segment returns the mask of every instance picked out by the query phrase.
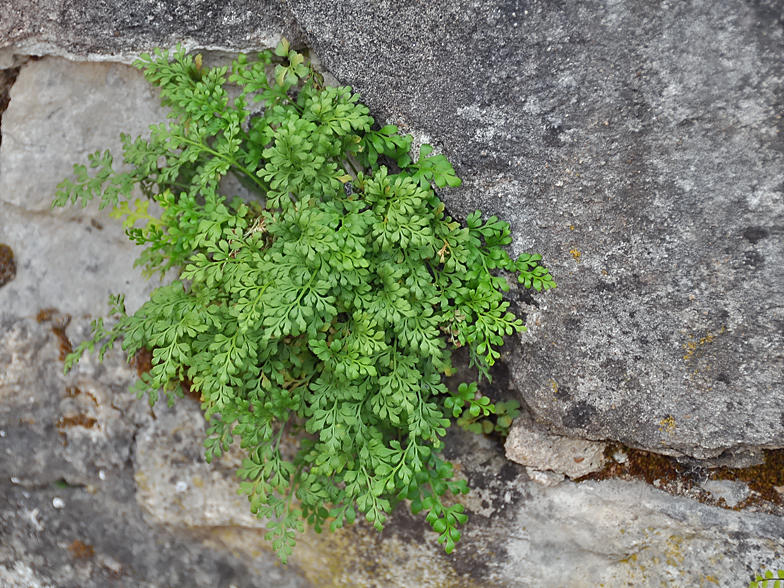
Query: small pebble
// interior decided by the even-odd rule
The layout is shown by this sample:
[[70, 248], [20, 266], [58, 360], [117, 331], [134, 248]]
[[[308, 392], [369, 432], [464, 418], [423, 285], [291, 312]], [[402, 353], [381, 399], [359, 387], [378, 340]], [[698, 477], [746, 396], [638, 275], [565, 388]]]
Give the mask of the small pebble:
[[188, 485], [185, 481], [180, 481], [176, 483], [175, 490], [178, 492], [184, 492], [188, 490]]
[[102, 481], [106, 479], [106, 475], [104, 471], [102, 470], [100, 470], [98, 474], [100, 480], [102, 480]]
[[15, 477], [11, 477], [10, 480], [13, 484], [20, 484], [20, 480], [19, 479]]
[[57, 497], [52, 500], [52, 504], [54, 508], [59, 509], [63, 508], [65, 505], [64, 501], [61, 498]]
[[6, 436], [6, 432], [4, 430], [0, 430], [0, 437], [4, 437]]

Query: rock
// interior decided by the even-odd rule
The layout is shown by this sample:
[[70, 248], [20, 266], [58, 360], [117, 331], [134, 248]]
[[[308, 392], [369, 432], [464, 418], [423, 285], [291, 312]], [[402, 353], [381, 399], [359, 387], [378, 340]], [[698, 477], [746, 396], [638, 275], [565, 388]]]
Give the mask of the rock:
[[563, 481], [565, 478], [564, 474], [551, 471], [543, 471], [530, 467], [526, 467], [526, 472], [531, 480], [543, 486], [547, 487], [556, 485]]
[[625, 464], [628, 460], [628, 454], [623, 451], [619, 450], [615, 452], [614, 452], [612, 457], [617, 463], [621, 464]]
[[0, 567], [0, 578], [4, 586], [11, 588], [51, 588], [50, 584], [41, 581], [33, 569], [22, 562], [15, 562], [12, 568], [4, 567]]
[[235, 443], [230, 452], [211, 464], [205, 463], [203, 442], [206, 432], [205, 421], [197, 403], [190, 398], [177, 403], [172, 411], [162, 404], [155, 407], [156, 420], [139, 432], [133, 458], [135, 469], [134, 479], [137, 487], [137, 501], [161, 523], [187, 527], [224, 526], [265, 529], [266, 521], [259, 521], [250, 511], [246, 495], [238, 495], [239, 484], [235, 474], [245, 454]]
[[60, 307], [75, 315], [85, 314], [100, 316], [106, 313], [109, 293], [125, 293], [129, 311], [138, 308], [160, 282], [156, 279], [146, 282], [133, 264], [138, 254], [135, 246], [126, 238], [120, 222], [109, 217], [108, 210], [99, 211], [97, 202], [84, 209], [76, 206], [50, 210], [57, 184], [71, 174], [74, 163], [87, 164], [87, 154], [111, 149], [121, 165], [120, 132], [136, 135], [146, 132], [148, 126], [165, 118], [165, 111], [160, 107], [157, 95], [135, 68], [118, 64], [78, 64], [56, 58], [44, 58], [24, 66], [11, 90], [9, 107], [2, 115], [3, 142], [0, 154], [0, 240], [13, 250], [16, 261], [17, 278], [0, 289], [0, 315], [33, 316], [41, 308]]
[[[732, 3], [568, 5], [530, 3], [522, 10], [497, 2], [396, 6], [293, 0], [240, 14], [232, 3], [204, 4], [156, 19], [163, 3], [110, 5], [119, 38], [99, 7], [84, 3], [75, 8], [48, 1], [57, 10], [26, 10], [18, 1], [0, 25], [0, 66], [21, 69], [2, 123], [0, 155], [0, 239], [16, 252], [17, 275], [0, 293], [0, 584], [93, 588], [120, 582], [126, 586], [418, 586], [580, 587], [746, 585], [751, 574], [784, 558], [782, 517], [718, 509], [666, 494], [640, 482], [607, 481], [542, 485], [560, 475], [508, 462], [492, 440], [451, 432], [448, 456], [473, 489], [463, 500], [470, 517], [457, 551], [447, 557], [426, 524], [400, 506], [381, 535], [363, 522], [333, 534], [304, 534], [288, 568], [280, 569], [244, 499], [236, 495], [236, 452], [209, 467], [200, 459], [203, 418], [193, 399], [151, 409], [124, 392], [136, 374], [115, 351], [101, 367], [91, 356], [65, 377], [59, 354], [85, 336], [88, 318], [104, 314], [107, 291], [127, 291], [131, 309], [150, 292], [129, 269], [135, 256], [115, 222], [90, 209], [47, 212], [53, 187], [87, 151], [105, 148], [120, 131], [140, 132], [158, 116], [155, 98], [134, 70], [116, 65], [83, 65], [50, 58], [23, 63], [16, 54], [53, 52], [89, 59], [129, 61], [137, 49], [180, 41], [221, 52], [275, 43], [282, 29], [265, 23], [296, 16], [327, 66], [362, 92], [381, 122], [394, 122], [450, 156], [466, 183], [442, 194], [452, 212], [462, 217], [477, 207], [512, 221], [514, 251], [541, 250], [561, 286], [554, 293], [509, 293], [531, 328], [508, 356], [524, 400], [559, 435], [604, 439], [704, 459], [754, 459], [754, 447], [781, 444], [781, 292], [781, 137], [775, 108], [782, 81], [782, 39], [773, 8]], [[208, 11], [231, 17], [222, 30], [209, 25]], [[61, 310], [40, 323], [31, 317], [49, 306]], [[89, 9], [98, 17], [81, 21], [73, 15]]]
[[[746, 579], [746, 565], [757, 567], [763, 559], [784, 553], [784, 524], [779, 517], [739, 513], [701, 505], [686, 499], [670, 496], [642, 483], [616, 481], [573, 483], [568, 481], [553, 485], [559, 474], [528, 469], [529, 476], [504, 459], [495, 445], [482, 437], [454, 430], [449, 437], [449, 454], [473, 490], [463, 498], [470, 517], [455, 553], [446, 557], [421, 517], [413, 517], [402, 503], [392, 515], [382, 535], [364, 523], [320, 535], [310, 532], [300, 537], [291, 560], [315, 586], [351, 585], [360, 588], [376, 586], [382, 577], [387, 585], [403, 588], [449, 586], [547, 587], [560, 584], [579, 587], [622, 586], [640, 577], [683, 587], [698, 585], [708, 575], [730, 583]], [[187, 398], [172, 409], [156, 408], [157, 419], [139, 432], [140, 443], [135, 459], [137, 482], [143, 476], [145, 481], [139, 492], [142, 503], [156, 519], [176, 527], [212, 526], [221, 529], [221, 542], [252, 558], [266, 548], [255, 529], [260, 523], [242, 524], [248, 516], [246, 500], [231, 504], [222, 493], [237, 483], [232, 474], [236, 456], [210, 474], [197, 457], [202, 449], [198, 436], [185, 433], [201, 428], [198, 404]], [[180, 494], [176, 490], [177, 481], [184, 481], [189, 488]], [[709, 571], [704, 566], [705, 556], [716, 562]]]
[[[265, 550], [244, 562], [221, 545], [219, 528], [171, 529], [142, 508], [134, 481], [134, 456], [137, 438], [156, 424], [147, 404], [126, 391], [137, 375], [119, 352], [110, 351], [102, 365], [89, 355], [66, 377], [62, 372], [60, 339], [52, 330], [52, 323], [23, 319], [9, 323], [0, 321], [0, 537], [0, 585], [7, 587], [101, 588], [119, 583], [129, 588], [153, 588], [177, 585], [211, 588], [215, 586], [302, 588], [313, 586], [293, 567], [282, 571], [275, 557]], [[86, 323], [73, 320], [66, 332], [73, 341], [85, 334]], [[233, 476], [225, 476], [224, 486], [234, 482]]]
[[60, 0], [13, 0], [12, 4], [5, 6], [0, 27], [0, 52], [32, 55], [56, 55], [72, 58], [131, 63], [141, 53], [157, 47], [171, 47], [180, 42], [190, 48], [213, 49], [224, 52], [251, 52], [275, 46], [283, 35], [298, 45], [302, 43], [299, 28], [284, 4], [269, 0], [261, 0], [250, 5], [237, 0], [171, 4], [167, 2], [136, 0], [129, 2], [118, 0], [103, 1], [93, 0], [71, 3]]
[[726, 3], [652, 4], [644, 2], [593, 4], [475, 2], [464, 0], [428, 5], [292, 0], [287, 3], [327, 68], [342, 82], [357, 89], [380, 122], [397, 124], [446, 153], [465, 182], [460, 188], [442, 191], [451, 212], [463, 217], [477, 208], [511, 222], [514, 252], [539, 251], [560, 286], [554, 292], [511, 295], [529, 325], [508, 359], [518, 387], [534, 414], [567, 435], [621, 442], [649, 450], [706, 459], [738, 445], [781, 447], [784, 436], [784, 388], [781, 383], [784, 312], [784, 250], [780, 228], [784, 211], [784, 137], [779, 102], [784, 76], [784, 36], [778, 22], [779, 8], [733, 0]]
[[[248, 503], [236, 496], [236, 455], [207, 467], [202, 460], [203, 417], [194, 399], [181, 399], [171, 409], [160, 403], [152, 409], [125, 391], [136, 375], [118, 351], [111, 351], [102, 365], [89, 355], [67, 376], [63, 376], [58, 337], [51, 330], [52, 323], [25, 319], [3, 324], [0, 339], [0, 469], [5, 474], [0, 481], [0, 579], [12, 586], [28, 576], [44, 586], [100, 588], [114, 578], [129, 587], [149, 588], [179, 584], [198, 587], [219, 585], [289, 587], [351, 585], [359, 588], [383, 585], [418, 588], [495, 586], [543, 588], [561, 584], [592, 588], [622, 586], [639, 578], [683, 588], [698, 585], [709, 574], [722, 584], [738, 585], [747, 580], [748, 569], [757, 569], [784, 555], [784, 524], [779, 517], [723, 510], [666, 494], [639, 482], [564, 482], [548, 488], [530, 480], [521, 467], [507, 461], [495, 442], [459, 431], [450, 432], [448, 454], [473, 490], [463, 499], [470, 517], [457, 552], [447, 557], [421, 516], [410, 515], [404, 503], [393, 513], [382, 535], [363, 522], [334, 533], [303, 535], [287, 569], [277, 567], [258, 521], [248, 514]], [[85, 333], [85, 322], [73, 321], [65, 331], [74, 342]]]
[[16, 264], [12, 249], [3, 243], [0, 243], [0, 288], [15, 278], [16, 273]]
[[606, 444], [602, 443], [570, 438], [551, 434], [541, 426], [518, 417], [513, 424], [505, 445], [506, 455], [508, 459], [536, 470], [547, 470], [574, 478], [578, 478], [602, 469], [605, 463], [604, 452]]
[[749, 487], [743, 482], [723, 480], [707, 480], [699, 485], [710, 494], [715, 500], [723, 499], [728, 507], [732, 508], [744, 501], [749, 497]]

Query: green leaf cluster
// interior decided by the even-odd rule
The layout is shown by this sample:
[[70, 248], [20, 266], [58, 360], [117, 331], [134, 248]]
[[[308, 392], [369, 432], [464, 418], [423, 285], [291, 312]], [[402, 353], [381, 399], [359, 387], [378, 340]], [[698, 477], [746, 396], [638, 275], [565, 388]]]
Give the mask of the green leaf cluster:
[[766, 570], [763, 574], [756, 574], [755, 579], [749, 584], [749, 588], [780, 588], [784, 587], [784, 570], [779, 569], [774, 575], [774, 572], [770, 570]]
[[[433, 188], [461, 184], [449, 161], [426, 144], [412, 160], [410, 136], [401, 137], [393, 124], [379, 128], [350, 87], [326, 87], [304, 57], [284, 43], [252, 60], [242, 55], [228, 67], [208, 69], [181, 49], [144, 54], [137, 63], [170, 110], [169, 121], [150, 127], [150, 138], [122, 136], [124, 170], [115, 170], [111, 153], [95, 154], [58, 188], [55, 205], [100, 199], [125, 226], [129, 237], [144, 249], [137, 262], [150, 274], [176, 268], [177, 280], [156, 290], [134, 315], [126, 314], [121, 296], [111, 298], [118, 322], [109, 330], [100, 319], [93, 324], [93, 336], [67, 358], [66, 369], [102, 340], [101, 355], [119, 338], [129, 357], [143, 349], [152, 350], [152, 368], [133, 387], [153, 404], [162, 392], [173, 403], [185, 380], [200, 396], [209, 427], [205, 444], [207, 461], [220, 456], [237, 439], [246, 453], [239, 475], [252, 512], [268, 520], [268, 537], [284, 563], [304, 525], [335, 530], [362, 516], [380, 530], [397, 501], [408, 500], [414, 513], [422, 511], [448, 553], [455, 547], [468, 516], [444, 495], [468, 493], [466, 482], [454, 479], [452, 465], [438, 456], [451, 418], [463, 419], [468, 429], [489, 432], [479, 419], [497, 415], [492, 430], [508, 430], [517, 404], [494, 405], [479, 394], [475, 383], [450, 393], [441, 377], [451, 372], [451, 347], [468, 346], [473, 363], [486, 377], [505, 336], [526, 329], [503, 298], [511, 275], [527, 288], [546, 289], [556, 286], [537, 254], [511, 259], [504, 247], [511, 242], [509, 226], [495, 217], [468, 216], [466, 227], [449, 217]], [[248, 200], [219, 195], [219, 182], [232, 173], [257, 196]]]

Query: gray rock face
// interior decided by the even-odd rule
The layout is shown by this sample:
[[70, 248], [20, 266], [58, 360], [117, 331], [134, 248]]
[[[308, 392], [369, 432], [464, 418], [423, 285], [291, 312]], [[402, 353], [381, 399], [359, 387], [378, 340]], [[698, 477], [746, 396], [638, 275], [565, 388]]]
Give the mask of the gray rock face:
[[[227, 550], [213, 529], [168, 528], [142, 508], [134, 478], [136, 440], [154, 426], [155, 418], [147, 405], [126, 392], [136, 375], [121, 353], [110, 352], [103, 365], [89, 357], [67, 376], [63, 376], [59, 342], [49, 324], [26, 319], [0, 324], [0, 537], [0, 584], [5, 588], [102, 588], [116, 584], [136, 588], [153, 588], [178, 585], [211, 588], [215, 586], [301, 588], [312, 586], [294, 567], [282, 571], [271, 553], [258, 553], [244, 561]], [[66, 332], [73, 339], [84, 337], [86, 325], [73, 323]], [[176, 497], [175, 487], [165, 490]]]
[[[340, 81], [356, 85], [377, 115], [436, 145], [453, 159], [466, 184], [445, 194], [452, 212], [463, 216], [477, 207], [513, 221], [514, 250], [541, 250], [560, 284], [559, 290], [542, 295], [511, 294], [531, 328], [508, 357], [527, 404], [556, 431], [596, 439], [613, 439], [666, 452], [713, 458], [727, 448], [782, 444], [780, 240], [782, 48], [781, 5], [600, 3], [503, 5], [490, 2], [395, 5], [301, 1], [259, 5], [142, 3], [102, 5], [0, 0], [0, 67], [19, 67], [13, 53], [67, 54], [81, 59], [131, 61], [136, 52], [180, 41], [219, 52], [267, 46], [296, 32], [289, 8]], [[59, 332], [75, 342], [85, 336], [88, 318], [104, 314], [107, 292], [126, 291], [133, 309], [151, 289], [130, 268], [135, 255], [115, 221], [93, 209], [47, 210], [55, 185], [86, 152], [115, 146], [119, 131], [138, 133], [161, 116], [156, 101], [135, 70], [114, 64], [77, 64], [46, 57], [23, 65], [3, 117], [0, 156], [0, 241], [13, 246], [17, 275], [0, 292], [0, 585], [55, 587], [271, 586], [576, 587], [747, 585], [754, 572], [779, 565], [784, 557], [784, 528], [781, 517], [723, 510], [666, 494], [639, 482], [560, 482], [560, 475], [512, 464], [489, 439], [453, 434], [448, 455], [474, 490], [463, 499], [471, 518], [457, 551], [447, 557], [422, 519], [398, 508], [382, 535], [363, 523], [334, 534], [305, 534], [288, 568], [280, 569], [244, 499], [236, 495], [236, 452], [209, 466], [202, 461], [203, 418], [192, 399], [150, 409], [124, 392], [135, 375], [116, 351], [101, 366], [89, 357], [63, 377]], [[742, 498], [744, 487], [723, 482], [709, 490], [728, 501]], [[40, 324], [30, 317], [51, 305], [63, 312]]]
[[251, 2], [214, 0], [199, 2], [185, 2], [135, 0], [130, 2], [122, 0], [76, 2], [68, 0], [0, 0], [0, 56], [14, 53], [69, 56], [84, 59], [130, 62], [137, 58], [138, 54], [156, 47], [172, 47], [178, 42], [190, 47], [212, 48], [227, 52], [254, 51], [276, 45], [282, 35], [297, 44], [301, 41], [301, 35], [296, 23], [283, 4], [270, 0], [255, 0]]
[[17, 265], [16, 278], [0, 288], [0, 315], [31, 316], [42, 308], [57, 307], [70, 314], [100, 316], [106, 313], [109, 293], [126, 292], [129, 310], [139, 308], [159, 280], [145, 281], [133, 266], [138, 253], [125, 235], [121, 223], [109, 217], [109, 210], [99, 211], [97, 203], [83, 209], [78, 206], [50, 210], [57, 184], [71, 174], [74, 162], [87, 164], [87, 154], [111, 149], [118, 167], [122, 162], [119, 135], [124, 132], [135, 136], [144, 132], [149, 125], [166, 117], [155, 92], [134, 68], [118, 64], [78, 64], [57, 58], [46, 58], [26, 64], [10, 91], [10, 103], [2, 118], [3, 143], [0, 152], [0, 241], [12, 249]]
[[514, 252], [540, 251], [560, 286], [555, 292], [515, 298], [530, 327], [508, 360], [525, 401], [539, 417], [568, 434], [614, 440], [657, 451], [707, 458], [739, 445], [782, 446], [784, 437], [784, 329], [782, 220], [784, 216], [784, 136], [781, 117], [784, 71], [784, 33], [781, 26], [782, 2], [608, 3], [419, 2], [407, 4], [294, 0], [288, 3], [314, 48], [338, 79], [359, 91], [381, 121], [399, 124], [439, 147], [454, 163], [465, 184], [445, 194], [448, 207], [461, 217], [477, 208], [511, 221]]
[[[203, 462], [203, 417], [196, 402], [186, 397], [169, 410], [163, 403], [151, 408], [125, 391], [136, 375], [119, 352], [111, 351], [103, 365], [88, 356], [67, 377], [62, 374], [58, 340], [48, 324], [26, 319], [4, 324], [0, 332], [0, 529], [0, 582], [11, 587], [101, 588], [116, 580], [129, 587], [154, 588], [176, 585], [225, 588], [335, 586], [420, 588], [471, 587], [549, 588], [555, 584], [589, 588], [665, 584], [684, 588], [703, 585], [711, 577], [721, 585], [742, 586], [754, 571], [784, 558], [784, 525], [779, 517], [722, 510], [666, 494], [644, 484], [615, 481], [561, 484], [546, 489], [528, 479], [522, 467], [506, 461], [498, 445], [481, 437], [456, 432], [449, 437], [449, 455], [474, 490], [462, 499], [471, 517], [457, 551], [447, 557], [424, 521], [398, 507], [381, 535], [364, 522], [335, 533], [302, 535], [288, 568], [280, 569], [263, 538], [263, 523], [249, 515], [247, 500], [236, 496], [236, 453], [209, 466]], [[84, 323], [73, 323], [66, 332], [74, 340], [84, 335]]]

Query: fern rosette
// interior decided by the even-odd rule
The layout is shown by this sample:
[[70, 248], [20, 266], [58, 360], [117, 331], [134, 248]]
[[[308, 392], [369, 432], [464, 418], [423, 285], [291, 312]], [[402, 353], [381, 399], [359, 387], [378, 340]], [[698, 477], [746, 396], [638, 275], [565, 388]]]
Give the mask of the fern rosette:
[[[327, 525], [334, 530], [362, 515], [380, 530], [396, 501], [408, 499], [414, 512], [422, 511], [449, 553], [461, 536], [458, 527], [467, 521], [461, 504], [445, 504], [444, 493], [468, 493], [466, 482], [453, 480], [452, 465], [438, 456], [452, 417], [471, 421], [493, 414], [496, 408], [471, 385], [450, 393], [441, 378], [451, 370], [451, 346], [467, 346], [473, 363], [483, 375], [498, 357], [503, 338], [526, 328], [509, 310], [502, 293], [510, 288], [498, 269], [516, 275], [520, 284], [540, 290], [556, 286], [536, 255], [523, 255], [513, 261], [503, 247], [510, 243], [509, 225], [492, 217], [483, 222], [479, 211], [469, 216], [464, 227], [449, 217], [432, 187], [457, 186], [460, 182], [446, 158], [423, 145], [415, 162], [410, 157], [411, 137], [400, 137], [395, 126], [373, 129], [374, 120], [349, 87], [324, 87], [321, 76], [285, 43], [251, 61], [242, 55], [228, 68], [207, 69], [179, 48], [171, 61], [165, 50], [137, 61], [171, 110], [170, 121], [151, 127], [150, 139], [124, 137], [124, 160], [131, 171], [116, 172], [109, 153], [91, 156], [92, 173], [84, 166], [75, 166], [75, 179], [61, 183], [56, 205], [99, 197], [124, 222], [130, 238], [145, 248], [139, 260], [148, 274], [176, 269], [178, 279], [154, 291], [149, 301], [131, 316], [126, 314], [120, 295], [110, 301], [119, 319], [109, 330], [99, 318], [93, 325], [93, 336], [67, 358], [66, 369], [100, 341], [100, 356], [119, 338], [129, 358], [142, 349], [152, 350], [152, 368], [133, 389], [154, 404], [161, 390], [172, 403], [186, 380], [199, 395], [209, 427], [205, 443], [207, 460], [220, 456], [237, 437], [247, 454], [239, 473], [253, 512], [270, 520], [268, 539], [285, 562], [306, 522], [319, 531]], [[258, 198], [229, 200], [217, 192], [222, 176], [234, 173]], [[499, 423], [508, 428], [515, 407], [510, 403]], [[159, 205], [160, 217], [147, 212], [150, 200]], [[136, 185], [147, 198], [130, 202]]]

